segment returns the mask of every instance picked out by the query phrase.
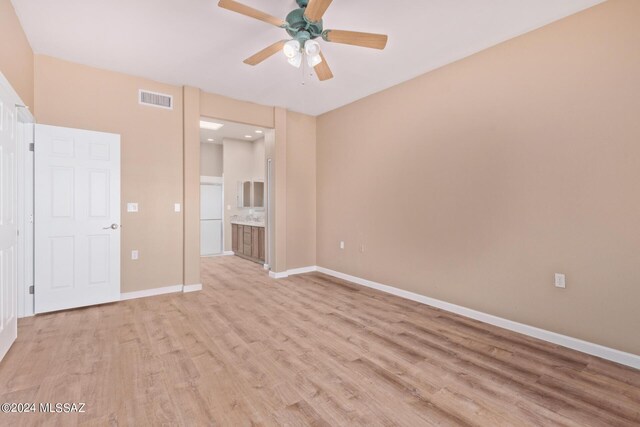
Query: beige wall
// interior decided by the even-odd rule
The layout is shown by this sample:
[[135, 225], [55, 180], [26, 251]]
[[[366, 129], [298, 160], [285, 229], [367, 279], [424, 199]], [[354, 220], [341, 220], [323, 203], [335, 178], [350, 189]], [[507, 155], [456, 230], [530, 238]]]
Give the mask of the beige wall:
[[[236, 215], [245, 216], [255, 211], [250, 208], [238, 208], [238, 183], [249, 180], [264, 180], [264, 155], [265, 146], [264, 139], [260, 139], [254, 142], [248, 141], [229, 139], [223, 139], [223, 154], [225, 171], [224, 178], [224, 251], [232, 251], [232, 234], [231, 217]], [[256, 212], [256, 214], [263, 215], [263, 212]], [[257, 160], [261, 154], [262, 160]]]
[[0, 70], [10, 83], [26, 105], [34, 112], [34, 59], [33, 52], [13, 8], [10, 0], [0, 0]]
[[200, 176], [206, 176], [221, 177], [223, 174], [223, 148], [222, 144], [201, 143], [200, 156]]
[[207, 117], [254, 125], [261, 127], [274, 128], [274, 108], [267, 106], [241, 101], [226, 97], [221, 95], [206, 93], [202, 93], [200, 104], [201, 115]]
[[[542, 328], [640, 355], [640, 225], [640, 3], [636, 0], [612, 0], [601, 5], [322, 116], [318, 118], [318, 265]], [[555, 289], [552, 278], [555, 272], [567, 273], [567, 290]], [[346, 240], [346, 250], [340, 250], [338, 241]]]
[[200, 168], [200, 131], [199, 127], [200, 117], [200, 106], [202, 94], [199, 89], [192, 87], [183, 87], [183, 120], [182, 124], [183, 136], [183, 183], [184, 206], [183, 241], [183, 285], [201, 284], [200, 252]]
[[[35, 99], [38, 122], [46, 124], [116, 133], [121, 135], [122, 153], [122, 291], [126, 292], [179, 284], [183, 283], [183, 213], [174, 213], [174, 203], [181, 203], [183, 199], [183, 161], [182, 92], [180, 88], [138, 78], [79, 65], [40, 55], [35, 56]], [[138, 89], [146, 89], [174, 96], [174, 110], [168, 110], [138, 105]], [[126, 213], [126, 202], [139, 202], [140, 213]], [[130, 260], [130, 252], [134, 249], [140, 250], [140, 260]]]
[[282, 108], [274, 108], [274, 139], [268, 138], [269, 142], [266, 146], [266, 156], [272, 160], [272, 177], [273, 185], [270, 184], [272, 195], [268, 213], [271, 217], [269, 234], [272, 238], [274, 247], [270, 254], [274, 258], [269, 260], [272, 271], [283, 272], [288, 269], [287, 258], [287, 243], [288, 239], [287, 228], [287, 205], [288, 201], [287, 194], [287, 150], [288, 134], [287, 111]]
[[265, 181], [265, 171], [266, 161], [265, 142], [264, 137], [255, 141], [253, 145], [253, 179]]
[[287, 112], [287, 150], [286, 154], [287, 166], [287, 268], [291, 269], [316, 265], [316, 118], [297, 113]]

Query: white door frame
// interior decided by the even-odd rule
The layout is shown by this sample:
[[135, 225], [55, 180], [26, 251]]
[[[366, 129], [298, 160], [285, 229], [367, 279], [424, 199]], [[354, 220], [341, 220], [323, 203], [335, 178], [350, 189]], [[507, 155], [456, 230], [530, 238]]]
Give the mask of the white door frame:
[[18, 110], [18, 121], [17, 125], [18, 139], [18, 225], [19, 229], [18, 244], [18, 317], [28, 317], [34, 315], [34, 295], [31, 290], [34, 274], [34, 251], [33, 207], [34, 185], [33, 176], [34, 157], [30, 147], [34, 140], [34, 116], [23, 106]]
[[272, 231], [274, 228], [275, 223], [274, 219], [273, 202], [272, 198], [273, 196], [273, 165], [274, 163], [272, 158], [266, 158], [266, 165], [265, 177], [266, 185], [265, 210], [265, 223], [266, 227], [265, 246], [265, 262], [264, 266], [265, 270], [272, 271], [272, 261], [273, 257], [272, 250]]

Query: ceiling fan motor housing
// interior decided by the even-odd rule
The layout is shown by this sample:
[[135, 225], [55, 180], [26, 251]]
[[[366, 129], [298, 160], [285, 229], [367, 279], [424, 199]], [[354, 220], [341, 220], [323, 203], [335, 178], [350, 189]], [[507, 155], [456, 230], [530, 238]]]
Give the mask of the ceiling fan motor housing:
[[[304, 15], [305, 9], [303, 6], [302, 8], [296, 9], [289, 13], [286, 18], [287, 25], [285, 29], [291, 37], [299, 41], [303, 45], [308, 40], [317, 38], [322, 36], [323, 30], [323, 21], [313, 22], [309, 21]], [[306, 0], [298, 0], [298, 3], [306, 3]]]

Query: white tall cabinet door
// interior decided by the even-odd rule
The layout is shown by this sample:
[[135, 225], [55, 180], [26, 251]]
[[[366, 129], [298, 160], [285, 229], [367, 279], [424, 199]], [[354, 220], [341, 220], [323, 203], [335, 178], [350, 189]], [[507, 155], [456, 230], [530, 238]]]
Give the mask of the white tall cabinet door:
[[35, 154], [35, 312], [41, 313], [104, 303], [120, 300], [120, 135], [42, 125], [36, 125]]
[[0, 84], [0, 360], [3, 358], [17, 337], [17, 262], [18, 246], [17, 209], [17, 118], [14, 97], [3, 84]]

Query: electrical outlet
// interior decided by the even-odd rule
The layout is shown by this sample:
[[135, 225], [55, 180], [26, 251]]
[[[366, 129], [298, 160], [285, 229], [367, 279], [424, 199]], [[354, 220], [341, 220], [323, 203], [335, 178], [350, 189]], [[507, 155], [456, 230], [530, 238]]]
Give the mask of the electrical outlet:
[[139, 254], [138, 250], [132, 250], [131, 255], [131, 259], [134, 260], [138, 260], [139, 258]]
[[556, 273], [555, 276], [555, 286], [558, 288], [566, 288], [566, 277], [564, 274]]
[[174, 206], [174, 211], [177, 212], [181, 212], [181, 204], [179, 203], [175, 203]]
[[340, 249], [345, 249], [345, 243], [344, 241], [340, 241]]

